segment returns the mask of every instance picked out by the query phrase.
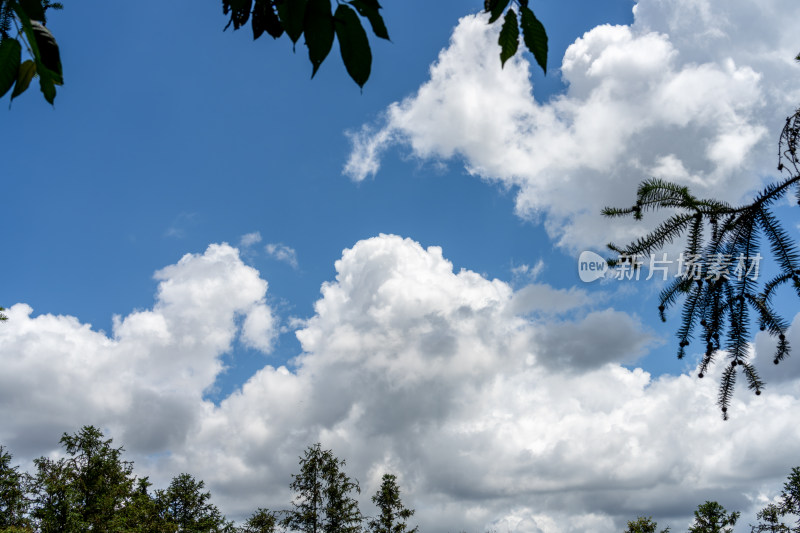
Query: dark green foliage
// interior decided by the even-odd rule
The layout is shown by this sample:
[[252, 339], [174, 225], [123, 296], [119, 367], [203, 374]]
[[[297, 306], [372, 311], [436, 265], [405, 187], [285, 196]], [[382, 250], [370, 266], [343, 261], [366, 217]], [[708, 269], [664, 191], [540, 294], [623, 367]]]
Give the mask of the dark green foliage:
[[304, 35], [312, 68], [312, 79], [332, 48], [334, 40], [338, 38], [343, 62], [351, 78], [361, 87], [366, 83], [371, 71], [372, 56], [369, 41], [359, 16], [368, 20], [375, 36], [389, 40], [389, 35], [380, 12], [381, 6], [376, 0], [352, 0], [337, 3], [336, 13], [332, 12], [330, 0], [255, 0], [223, 0], [223, 13], [231, 18], [225, 28], [233, 26], [234, 30], [241, 28], [250, 19], [254, 38], [257, 39], [265, 32], [277, 39], [285, 33], [294, 44]]
[[[657, 533], [657, 523], [650, 517], [638, 517], [636, 520], [627, 522], [627, 527], [624, 533]], [[660, 533], [669, 533], [670, 527], [660, 531]]]
[[494, 23], [506, 12], [498, 41], [501, 49], [500, 55], [502, 67], [507, 60], [515, 55], [518, 49], [519, 39], [519, 29], [522, 28], [524, 44], [533, 55], [537, 63], [546, 74], [547, 66], [548, 40], [544, 26], [536, 17], [527, 0], [514, 1], [519, 7], [520, 23], [517, 22], [517, 15], [513, 8], [506, 10], [511, 0], [484, 0], [484, 11], [490, 14], [489, 23]]
[[367, 18], [370, 23], [374, 34], [378, 37], [386, 40], [390, 40], [389, 34], [384, 22], [379, 12], [381, 8], [380, 4], [375, 0], [351, 0], [349, 3], [355, 8], [361, 16]]
[[18, 40], [9, 38], [0, 41], [0, 97], [4, 96], [11, 88], [14, 84], [17, 78], [17, 74], [21, 60], [22, 47]]
[[324, 517], [322, 532], [327, 533], [357, 533], [361, 531], [362, 516], [358, 507], [358, 502], [350, 495], [354, 491], [360, 494], [360, 488], [357, 481], [352, 480], [341, 470], [345, 465], [345, 461], [334, 457], [323, 465], [322, 472], [322, 478], [325, 486], [323, 492], [325, 498]]
[[179, 531], [198, 533], [221, 533], [234, 531], [232, 523], [226, 520], [217, 507], [210, 503], [210, 492], [202, 490], [205, 486], [203, 480], [197, 481], [191, 474], [183, 473], [173, 479], [168, 489], [156, 491], [156, 503], [166, 521], [175, 524]]
[[125, 506], [120, 509], [118, 521], [126, 533], [174, 533], [178, 531], [178, 526], [164, 517], [158, 503], [149, 492], [151, 484], [147, 477], [137, 479], [136, 486], [130, 495]]
[[12, 531], [11, 526], [41, 533], [115, 532], [140, 533], [232, 533], [235, 529], [209, 500], [211, 494], [202, 491], [204, 484], [187, 474], [178, 475], [167, 490], [151, 495], [148, 490], [151, 485], [147, 478], [134, 478], [132, 462], [122, 460], [123, 448], [113, 448], [111, 439], [104, 439], [99, 429], [88, 425], [73, 435], [64, 434], [61, 441], [67, 456], [57, 460], [42, 457], [33, 461], [37, 470], [34, 476], [18, 473], [16, 468], [10, 468], [10, 456], [0, 446], [0, 532]]
[[300, 473], [294, 476], [290, 486], [295, 494], [292, 504], [293, 508], [283, 521], [283, 525], [292, 530], [310, 533], [355, 533], [361, 530], [361, 515], [356, 500], [350, 495], [353, 491], [360, 492], [358, 482], [350, 479], [342, 470], [346, 462], [335, 457], [330, 450], [322, 450], [320, 443], [307, 447], [304, 457], [300, 458]]
[[[250, 22], [254, 40], [266, 33], [276, 39], [286, 34], [294, 44], [304, 35], [314, 76], [327, 56], [335, 39], [339, 40], [342, 59], [348, 74], [362, 88], [371, 74], [372, 56], [371, 47], [359, 15], [368, 21], [374, 36], [390, 41], [388, 30], [380, 12], [382, 7], [377, 0], [337, 0], [337, 7], [333, 16], [330, 0], [222, 0], [222, 13], [230, 18], [224, 28], [242, 29]], [[57, 86], [63, 85], [63, 74], [58, 44], [46, 26], [46, 13], [48, 9], [63, 9], [62, 3], [47, 0], [0, 0], [0, 98], [13, 87], [11, 101], [27, 89], [34, 75], [38, 75], [42, 93], [47, 101], [53, 105]], [[528, 6], [528, 0], [514, 0], [519, 7], [520, 24], [514, 9], [508, 9], [511, 0], [484, 0], [484, 12], [490, 14], [490, 24], [505, 15], [499, 39], [501, 66], [518, 51], [520, 26], [523, 33], [523, 42], [545, 73], [547, 68], [548, 41], [544, 27]], [[30, 62], [22, 62], [21, 53], [24, 48], [31, 56]]]
[[321, 444], [317, 443], [306, 450], [304, 457], [300, 458], [300, 474], [292, 476], [290, 487], [295, 494], [292, 504], [293, 509], [284, 520], [284, 525], [289, 528], [308, 533], [317, 533], [322, 530], [321, 525], [321, 516], [324, 505], [323, 501], [322, 466], [329, 457], [330, 452], [322, 452]]
[[535, 16], [533, 12], [528, 6], [523, 4], [520, 9], [521, 24], [525, 46], [530, 50], [538, 64], [546, 75], [547, 69], [548, 39], [544, 26]]
[[[10, 465], [12, 456], [0, 445], [0, 533], [82, 533], [88, 531], [143, 533], [277, 533], [285, 527], [294, 532], [335, 533], [416, 533], [419, 528], [408, 529], [407, 522], [415, 513], [403, 505], [395, 475], [384, 474], [381, 486], [371, 499], [381, 513], [362, 527], [362, 516], [351, 494], [359, 491], [358, 482], [349, 478], [343, 471], [345, 463], [317, 444], [308, 447], [300, 461], [300, 473], [292, 476], [291, 488], [295, 494], [292, 510], [276, 512], [260, 508], [236, 529], [210, 501], [210, 493], [204, 490], [204, 483], [185, 473], [174, 477], [168, 489], [149, 493], [151, 485], [147, 478], [135, 478], [132, 473], [132, 463], [121, 460], [122, 448], [113, 448], [98, 429], [87, 425], [74, 435], [64, 434], [61, 441], [68, 456], [58, 460], [43, 458], [35, 460], [37, 471], [33, 477]], [[791, 470], [777, 503], [770, 504], [758, 513], [759, 525], [750, 527], [753, 532], [779, 532], [800, 533], [800, 520], [792, 528], [780, 522], [785, 516], [800, 517], [800, 466]], [[690, 533], [730, 533], [739, 518], [739, 512], [728, 513], [718, 502], [707, 502], [697, 507]], [[629, 522], [624, 533], [656, 533], [657, 523], [650, 517], [640, 517]], [[659, 533], [670, 532], [668, 527]]]
[[[758, 513], [759, 525], [750, 527], [753, 533], [772, 532], [800, 533], [800, 467], [794, 467], [784, 485], [777, 503], [770, 503]], [[793, 517], [795, 520], [793, 528], [785, 524], [780, 520], [788, 516]]]
[[740, 515], [739, 511], [728, 513], [722, 505], [714, 501], [707, 501], [699, 506], [694, 513], [695, 518], [693, 523], [689, 529], [689, 533], [732, 533], [733, 529], [728, 527], [735, 525]]
[[[371, 75], [372, 51], [361, 17], [368, 21], [374, 35], [380, 39], [390, 40], [389, 33], [380, 11], [382, 7], [377, 0], [347, 0], [337, 1], [336, 11], [332, 13], [331, 0], [222, 0], [223, 13], [229, 17], [225, 29], [232, 26], [234, 30], [242, 28], [250, 20], [254, 39], [258, 38], [266, 32], [276, 39], [285, 33], [294, 44], [304, 35], [311, 65], [313, 78], [328, 55], [334, 40], [338, 39], [343, 63], [349, 75], [362, 88]], [[515, 1], [519, 6], [520, 25], [515, 9], [507, 9], [512, 0], [485, 0], [484, 11], [490, 15], [489, 23], [494, 23], [505, 15], [499, 39], [501, 66], [518, 51], [520, 26], [522, 28], [525, 46], [530, 50], [540, 67], [546, 72], [548, 46], [545, 28], [528, 6], [528, 0]]]
[[331, 49], [333, 44], [335, 35], [334, 26], [334, 19], [331, 10], [331, 5], [329, 0], [309, 0], [305, 15], [307, 20], [305, 23], [306, 31], [306, 44], [308, 48], [309, 58], [312, 64], [312, 79], [322, 63], [327, 56]]
[[86, 530], [115, 532], [121, 526], [119, 510], [128, 502], [134, 483], [132, 463], [121, 460], [122, 448], [111, 448], [111, 439], [103, 440], [101, 431], [91, 426], [87, 426], [74, 435], [64, 434], [60, 441], [67, 453], [67, 457], [57, 460], [42, 458], [35, 460], [37, 471], [35, 478], [35, 510], [33, 514], [42, 531], [75, 531]]
[[5, 321], [9, 318], [4, 314], [1, 312], [6, 310], [4, 309], [6, 308], [0, 307], [0, 308], [0, 321]]
[[504, 66], [505, 62], [516, 54], [519, 44], [519, 28], [516, 14], [513, 9], [509, 9], [506, 14], [498, 39], [498, 43], [501, 48], [500, 55], [501, 63], [501, 67]]
[[[56, 85], [63, 85], [63, 75], [58, 44], [54, 37], [46, 27], [46, 13], [48, 9], [62, 9], [61, 3], [52, 3], [48, 0], [0, 0], [0, 97], [4, 96], [12, 87], [11, 100], [23, 93], [29, 86], [35, 74], [39, 77], [40, 88], [46, 100], [53, 105], [56, 94]], [[31, 59], [22, 62], [22, 49], [27, 51]]]
[[307, 4], [307, 0], [275, 0], [275, 5], [282, 27], [293, 43], [296, 43], [304, 31], [305, 15]]
[[26, 497], [29, 482], [27, 474], [19, 472], [18, 466], [11, 467], [11, 454], [5, 451], [4, 447], [0, 445], [0, 530], [13, 527], [20, 528], [30, 527], [30, 521], [28, 517], [30, 503]]
[[258, 39], [265, 31], [271, 36], [276, 39], [283, 34], [283, 28], [277, 14], [275, 5], [269, 0], [255, 0], [255, 4], [252, 16], [252, 27], [254, 40]]
[[33, 506], [32, 517], [37, 525], [37, 529], [43, 533], [70, 533], [83, 531], [85, 527], [82, 517], [81, 501], [73, 481], [76, 475], [70, 462], [63, 458], [56, 461], [44, 457], [34, 460], [37, 471], [33, 479]]
[[792, 514], [798, 517], [797, 525], [800, 530], [800, 467], [794, 467], [791, 472], [786, 483], [784, 485], [781, 495], [780, 511], [782, 515]]
[[379, 516], [369, 521], [368, 526], [368, 531], [375, 533], [417, 533], [418, 527], [407, 529], [407, 520], [413, 516], [415, 511], [404, 506], [400, 497], [400, 490], [396, 481], [396, 476], [384, 473], [380, 489], [372, 497], [372, 501], [378, 508], [380, 512]]
[[103, 440], [103, 436], [99, 429], [88, 425], [74, 435], [64, 434], [60, 441], [69, 456], [68, 469], [71, 477], [70, 481], [77, 496], [81, 509], [79, 513], [83, 524], [93, 531], [111, 531], [119, 508], [126, 502], [134, 486], [133, 468], [132, 463], [121, 459], [123, 448], [111, 448], [111, 439]]
[[17, 73], [16, 83], [11, 95], [11, 101], [28, 89], [31, 81], [36, 73], [36, 66], [34, 60], [27, 60], [19, 66]]
[[361, 87], [365, 84], [369, 77], [371, 70], [372, 56], [367, 36], [354, 9], [344, 4], [340, 4], [334, 14], [336, 36], [339, 41], [340, 52], [343, 62], [350, 77]]
[[774, 504], [769, 504], [756, 514], [760, 524], [753, 526], [751, 524], [751, 533], [790, 533], [791, 529], [780, 521], [781, 516], [779, 508]]
[[240, 533], [274, 533], [278, 531], [279, 524], [279, 520], [275, 513], [263, 508], [259, 508], [248, 518], [243, 526], [239, 528]]
[[[796, 293], [800, 296], [800, 254], [795, 243], [771, 211], [771, 205], [794, 189], [800, 202], [800, 170], [797, 151], [800, 134], [800, 109], [788, 118], [780, 137], [778, 170], [785, 173], [783, 179], [766, 187], [749, 205], [734, 206], [712, 199], [701, 199], [692, 195], [686, 187], [656, 179], [644, 181], [639, 188], [635, 205], [627, 209], [607, 208], [602, 212], [609, 217], [631, 216], [640, 221], [647, 210], [671, 209], [679, 211], [647, 235], [624, 247], [608, 244], [623, 260], [652, 254], [681, 237], [685, 237], [686, 243], [682, 258], [697, 269], [683, 271], [661, 292], [659, 307], [660, 318], [666, 322], [665, 310], [683, 299], [681, 325], [678, 330], [678, 357], [682, 358], [691, 340], [699, 340], [704, 349], [697, 375], [702, 378], [721, 350], [727, 351], [727, 361], [721, 377], [718, 402], [725, 420], [738, 374], [743, 374], [751, 391], [760, 394], [764, 384], [749, 361], [750, 322], [753, 315], [762, 330], [768, 331], [778, 340], [774, 360], [776, 365], [790, 353], [785, 334], [790, 323], [774, 311], [771, 302], [776, 289], [791, 282]], [[769, 243], [771, 254], [780, 268], [780, 274], [760, 285], [752, 270], [754, 259], [761, 260], [761, 238]]]
[[223, 14], [230, 14], [230, 20], [225, 28], [226, 30], [232, 23], [234, 29], [238, 29], [246, 24], [250, 16], [253, 0], [223, 0]]
[[500, 18], [510, 2], [510, 0], [485, 0], [484, 5], [484, 11], [490, 15], [489, 23], [493, 23]]

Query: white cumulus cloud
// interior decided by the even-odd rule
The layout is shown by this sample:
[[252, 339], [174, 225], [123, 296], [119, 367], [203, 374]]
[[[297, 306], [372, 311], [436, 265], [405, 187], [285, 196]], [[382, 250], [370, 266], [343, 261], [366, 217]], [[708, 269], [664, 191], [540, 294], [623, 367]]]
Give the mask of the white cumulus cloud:
[[[362, 483], [362, 510], [372, 513], [370, 499], [387, 469], [399, 475], [407, 504], [417, 509], [415, 520], [427, 531], [503, 529], [510, 531], [619, 531], [627, 520], [644, 513], [678, 529], [687, 524], [692, 509], [707, 498], [717, 499], [729, 507], [752, 512], [754, 494], [773, 494], [795, 462], [799, 429], [793, 417], [800, 405], [800, 381], [795, 377], [770, 382], [761, 397], [740, 390], [731, 405], [732, 420], [723, 423], [715, 405], [715, 375], [702, 380], [690, 375], [653, 377], [643, 370], [623, 367], [647, 349], [650, 340], [636, 317], [614, 309], [596, 310], [580, 290], [514, 289], [508, 283], [464, 269], [456, 272], [439, 247], [424, 248], [414, 241], [387, 234], [355, 243], [335, 264], [336, 278], [324, 284], [313, 314], [296, 333], [303, 351], [287, 366], [266, 365], [217, 405], [203, 399], [203, 393], [223, 370], [219, 357], [232, 348], [241, 315], [243, 340], [265, 339], [274, 323], [264, 301], [267, 284], [229, 245], [211, 245], [203, 255], [189, 255], [158, 272], [159, 287], [153, 307], [118, 319], [110, 337], [69, 316], [36, 315], [24, 304], [13, 305], [0, 332], [0, 415], [0, 439], [22, 460], [54, 449], [60, 433], [87, 424], [99, 425], [128, 450], [139, 471], [163, 487], [172, 475], [187, 471], [206, 481], [224, 512], [239, 518], [259, 507], [286, 508], [290, 499], [288, 484], [305, 447], [318, 441], [347, 461], [347, 471]], [[536, 312], [554, 298], [562, 299], [566, 318]], [[800, 343], [796, 327], [790, 331], [790, 341]]]
[[634, 235], [629, 221], [610, 223], [598, 214], [605, 205], [631, 205], [638, 183], [655, 175], [691, 186], [696, 193], [736, 201], [759, 186], [774, 168], [775, 145], [785, 116], [792, 112], [800, 97], [797, 81], [795, 21], [800, 14], [800, 5], [790, 0], [769, 0], [756, 4], [743, 0], [640, 0], [634, 7], [635, 22], [629, 26], [598, 26], [575, 41], [566, 51], [559, 71], [568, 89], [544, 104], [533, 100], [528, 60], [518, 57], [501, 69], [496, 50], [497, 28], [488, 25], [484, 16], [463, 17], [430, 72], [430, 78], [412, 95], [387, 107], [383, 123], [349, 133], [354, 146], [344, 172], [357, 181], [378, 174], [381, 152], [396, 144], [408, 146], [413, 155], [424, 160], [459, 159], [473, 175], [517, 189], [516, 210], [522, 217], [542, 217], [551, 236], [568, 249], [602, 246], [610, 240], [626, 240]]
[[25, 304], [17, 304], [8, 309], [9, 321], [0, 331], [0, 356], [4, 370], [0, 375], [0, 440], [13, 449], [36, 452], [53, 445], [63, 431], [71, 431], [85, 424], [117, 427], [121, 438], [130, 447], [144, 451], [161, 450], [168, 446], [180, 446], [190, 428], [197, 423], [205, 408], [203, 395], [223, 369], [222, 355], [230, 351], [237, 334], [237, 317], [244, 316], [244, 340], [255, 347], [267, 351], [275, 333], [270, 308], [265, 302], [267, 284], [254, 269], [242, 263], [236, 249], [223, 244], [209, 246], [204, 254], [187, 254], [180, 261], [157, 272], [158, 289], [153, 309], [132, 312], [124, 317], [114, 317], [113, 333], [109, 336], [70, 316], [33, 315], [33, 309]]
[[297, 269], [299, 265], [298, 264], [296, 250], [288, 246], [281, 243], [270, 243], [265, 246], [265, 252], [277, 260], [289, 264], [292, 268]]

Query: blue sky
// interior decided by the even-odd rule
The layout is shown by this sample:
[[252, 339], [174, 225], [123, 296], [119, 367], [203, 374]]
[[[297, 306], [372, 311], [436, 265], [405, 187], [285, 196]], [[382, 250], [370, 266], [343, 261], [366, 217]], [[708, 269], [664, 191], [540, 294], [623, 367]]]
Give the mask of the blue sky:
[[[217, 2], [69, 3], [48, 22], [60, 45], [66, 81], [51, 108], [34, 87], [3, 111], [3, 171], [0, 304], [13, 310], [0, 356], [29, 388], [13, 397], [0, 395], [0, 412], [12, 422], [0, 435], [23, 461], [50, 450], [60, 434], [88, 423], [102, 426], [145, 467], [165, 474], [187, 468], [208, 480], [224, 511], [235, 517], [285, 496], [287, 470], [304, 440], [338, 447], [368, 486], [382, 465], [403, 469], [424, 530], [444, 532], [444, 524], [515, 531], [610, 531], [641, 511], [681, 525], [706, 495], [713, 493], [744, 510], [757, 508], [797, 460], [789, 452], [740, 472], [724, 450], [697, 464], [688, 459], [709, 438], [736, 443], [756, 455], [769, 444], [746, 436], [763, 413], [794, 409], [800, 401], [800, 367], [788, 366], [768, 400], [741, 399], [739, 419], [719, 426], [713, 383], [697, 384], [690, 363], [674, 360], [676, 319], [663, 326], [657, 319], [657, 282], [581, 284], [576, 270], [579, 252], [633, 236], [629, 225], [604, 222], [598, 211], [607, 202], [629, 205], [639, 180], [658, 174], [690, 184], [701, 193], [738, 201], [770, 179], [778, 130], [799, 99], [792, 15], [798, 7], [787, 0], [771, 0], [755, 12], [745, 1], [607, 0], [539, 3], [532, 5], [551, 37], [548, 75], [520, 56], [500, 71], [489, 26], [475, 18], [480, 2], [386, 2], [384, 13], [393, 42], [373, 41], [373, 74], [362, 91], [348, 78], [335, 47], [313, 81], [304, 46], [228, 30]], [[366, 393], [350, 398], [340, 387], [369, 380], [363, 369], [414, 384], [393, 408]], [[215, 332], [194, 361], [186, 343], [153, 345], [161, 330], [141, 325], [162, 315], [169, 339], [173, 311], [184, 328]], [[402, 435], [381, 429], [380, 419], [418, 418], [418, 451], [402, 448]], [[153, 415], [153, 428], [173, 427], [164, 438], [134, 439], [136, 421], [149, 420], [138, 399], [146, 397], [164, 408]], [[693, 427], [679, 453], [654, 467], [653, 451], [669, 448], [658, 428], [683, 429]], [[599, 467], [558, 486], [564, 472], [541, 473], [542, 463], [574, 472], [593, 461], [621, 461], [608, 472]], [[458, 441], [449, 427], [488, 427], [467, 439], [460, 463], [443, 452]], [[797, 427], [777, 422], [761, 432], [797, 444]], [[453, 368], [419, 355], [454, 343]], [[235, 466], [218, 458], [215, 432], [238, 431], [225, 451]], [[482, 379], [461, 375], [463, 365], [482, 369], [484, 352], [493, 354]], [[503, 358], [527, 353], [532, 370], [516, 370]], [[460, 394], [487, 395], [485, 404], [453, 406]], [[503, 464], [492, 471], [476, 459], [483, 449]], [[57, 389], [83, 395], [61, 411]], [[455, 333], [416, 346], [438, 325]], [[547, 428], [558, 442], [539, 441], [528, 425]], [[253, 459], [254, 449], [281, 449], [271, 460]], [[620, 482], [618, 499], [592, 489]], [[247, 471], [239, 485], [221, 473], [226, 469]], [[287, 407], [304, 390], [312, 407]], [[561, 396], [564, 409], [548, 408], [543, 396]], [[572, 439], [598, 443], [592, 452], [572, 447]], [[791, 320], [798, 306], [788, 297], [780, 305]], [[385, 455], [364, 451], [368, 441], [386, 446]], [[477, 482], [487, 490], [484, 500], [466, 490]], [[796, 229], [797, 215], [784, 208], [786, 224]], [[439, 391], [425, 402], [415, 387]], [[516, 423], [492, 425], [501, 411]], [[250, 440], [249, 427], [269, 427]], [[622, 423], [622, 438], [606, 439]], [[676, 480], [670, 472], [696, 472]], [[544, 452], [560, 449], [557, 461]], [[98, 378], [117, 375], [101, 387]]]
[[[36, 89], [15, 101], [5, 118], [6, 175], [18, 177], [7, 182], [6, 211], [16, 230], [3, 236], [7, 272], [4, 303], [27, 302], [38, 312], [71, 314], [99, 329], [110, 331], [112, 315], [150, 306], [155, 288], [153, 271], [213, 242], [237, 243], [243, 234], [259, 231], [265, 243], [282, 243], [298, 252], [297, 270], [260, 253], [248, 258], [270, 282], [272, 295], [286, 316], [309, 317], [321, 284], [333, 277], [333, 262], [356, 241], [385, 232], [410, 237], [425, 245], [441, 245], [455, 266], [509, 280], [512, 267], [546, 258], [570, 264], [573, 258], [556, 251], [540, 228], [513, 215], [513, 193], [468, 178], [459, 162], [442, 167], [409, 161], [399, 149], [377, 179], [355, 184], [341, 173], [351, 146], [344, 133], [376, 118], [388, 103], [404, 98], [425, 80], [430, 64], [448, 41], [457, 19], [478, 9], [462, 1], [385, 7], [393, 43], [373, 41], [375, 65], [363, 95], [347, 76], [335, 49], [313, 82], [302, 42], [293, 55], [289, 41], [265, 38], [253, 43], [249, 30], [221, 32], [225, 22], [220, 6], [173, 3], [156, 7], [75, 5], [51, 16], [50, 26], [60, 42], [67, 82], [54, 109], [44, 105]], [[632, 20], [630, 0], [591, 6], [567, 17], [546, 3], [540, 13], [551, 33], [551, 65], [575, 37], [601, 23], [626, 23]], [[564, 88], [553, 68], [549, 77], [533, 68], [537, 97], [545, 99]], [[298, 354], [292, 331], [281, 336], [278, 352], [286, 360]], [[254, 368], [245, 371], [220, 377], [224, 391], [241, 382]], [[152, 24], [153, 11], [176, 25]], [[568, 276], [557, 283], [570, 286], [576, 277]]]

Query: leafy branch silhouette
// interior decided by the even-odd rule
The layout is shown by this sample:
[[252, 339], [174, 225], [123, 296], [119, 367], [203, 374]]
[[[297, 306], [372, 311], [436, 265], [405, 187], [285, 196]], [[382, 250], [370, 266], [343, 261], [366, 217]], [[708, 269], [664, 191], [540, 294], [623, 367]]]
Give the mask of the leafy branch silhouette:
[[[698, 367], [698, 377], [703, 378], [712, 362], [724, 356], [726, 364], [721, 376], [717, 402], [726, 421], [738, 373], [744, 373], [749, 389], [760, 395], [764, 385], [750, 359], [750, 337], [751, 313], [756, 317], [760, 330], [767, 331], [778, 340], [773, 362], [777, 365], [789, 355], [790, 347], [785, 334], [790, 323], [775, 311], [772, 301], [777, 289], [790, 283], [800, 297], [800, 255], [797, 247], [771, 209], [774, 204], [792, 190], [800, 205], [800, 162], [798, 158], [798, 141], [800, 137], [800, 108], [787, 118], [778, 143], [778, 170], [785, 177], [763, 189], [750, 204], [736, 206], [714, 199], [702, 199], [692, 195], [687, 187], [655, 178], [644, 181], [639, 187], [635, 205], [628, 208], [604, 208], [603, 215], [610, 217], [631, 217], [642, 221], [644, 212], [665, 209], [678, 211], [646, 235], [623, 247], [611, 243], [607, 246], [619, 255], [619, 259], [608, 260], [610, 265], [627, 262], [637, 265], [636, 258], [662, 249], [676, 239], [686, 236], [686, 245], [680, 259], [693, 267], [678, 275], [662, 290], [658, 309], [661, 320], [666, 322], [665, 311], [683, 299], [680, 327], [677, 332], [679, 343], [677, 358], [683, 358], [692, 340], [701, 340], [706, 349]], [[761, 239], [766, 239], [779, 270], [778, 274], [761, 284], [746, 266], [752, 258], [761, 259]], [[732, 277], [731, 267], [737, 275]]]

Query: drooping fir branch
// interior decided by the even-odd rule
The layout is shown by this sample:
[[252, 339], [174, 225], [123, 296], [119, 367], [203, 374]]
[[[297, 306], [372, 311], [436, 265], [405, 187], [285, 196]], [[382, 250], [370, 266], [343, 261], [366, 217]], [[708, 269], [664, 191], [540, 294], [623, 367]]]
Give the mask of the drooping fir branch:
[[[734, 206], [717, 200], [696, 198], [687, 187], [656, 178], [644, 181], [639, 187], [635, 205], [628, 208], [605, 208], [602, 213], [609, 217], [631, 216], [640, 221], [644, 212], [666, 209], [676, 212], [648, 234], [625, 246], [607, 245], [620, 256], [609, 260], [609, 266], [628, 261], [637, 264], [636, 258], [653, 254], [678, 239], [686, 239], [681, 261], [688, 266], [661, 291], [658, 310], [661, 320], [665, 322], [667, 309], [682, 301], [681, 324], [676, 333], [679, 342], [678, 358], [684, 357], [686, 349], [694, 339], [704, 342], [703, 355], [698, 366], [698, 377], [702, 379], [716, 359], [724, 357], [725, 367], [721, 376], [717, 402], [726, 421], [738, 371], [745, 375], [749, 389], [760, 395], [764, 384], [750, 360], [750, 332], [751, 316], [755, 317], [761, 331], [766, 331], [778, 340], [773, 363], [778, 364], [789, 355], [790, 347], [785, 335], [790, 323], [775, 311], [771, 303], [774, 293], [790, 281], [800, 297], [800, 250], [771, 209], [772, 204], [793, 190], [800, 205], [800, 108], [787, 119], [778, 142], [778, 170], [784, 177], [765, 187], [749, 204]], [[769, 251], [781, 271], [763, 284], [757, 278], [762, 238], [769, 243]]]

